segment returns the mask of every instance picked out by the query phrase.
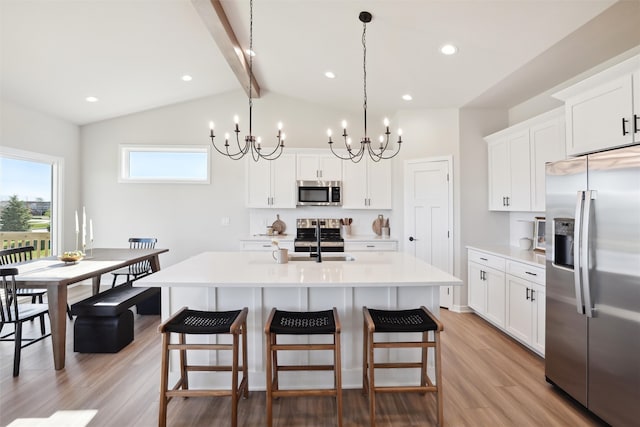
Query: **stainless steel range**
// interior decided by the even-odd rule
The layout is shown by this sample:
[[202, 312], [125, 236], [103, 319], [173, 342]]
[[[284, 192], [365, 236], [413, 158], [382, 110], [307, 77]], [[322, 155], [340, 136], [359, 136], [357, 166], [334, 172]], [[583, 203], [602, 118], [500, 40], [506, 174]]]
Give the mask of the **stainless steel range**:
[[295, 252], [317, 252], [317, 237], [316, 232], [317, 226], [317, 222], [320, 221], [320, 246], [322, 252], [344, 252], [344, 240], [341, 236], [341, 228], [339, 219], [314, 219], [297, 219], [297, 230], [296, 237], [294, 241], [294, 248]]

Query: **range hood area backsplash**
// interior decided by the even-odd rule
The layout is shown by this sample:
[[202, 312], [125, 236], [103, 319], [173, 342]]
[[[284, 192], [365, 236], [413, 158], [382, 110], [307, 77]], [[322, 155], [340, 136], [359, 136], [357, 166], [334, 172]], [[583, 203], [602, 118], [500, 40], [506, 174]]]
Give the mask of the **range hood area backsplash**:
[[376, 236], [371, 226], [381, 213], [385, 218], [389, 218], [391, 237], [398, 237], [399, 228], [393, 226], [400, 223], [395, 220], [392, 210], [354, 210], [344, 209], [337, 207], [311, 207], [298, 207], [295, 209], [250, 209], [249, 218], [249, 235], [252, 236], [266, 233], [266, 227], [272, 225], [277, 218], [276, 215], [286, 224], [286, 237], [294, 238], [296, 230], [296, 220], [299, 218], [352, 218], [351, 230], [351, 234], [357, 236]]

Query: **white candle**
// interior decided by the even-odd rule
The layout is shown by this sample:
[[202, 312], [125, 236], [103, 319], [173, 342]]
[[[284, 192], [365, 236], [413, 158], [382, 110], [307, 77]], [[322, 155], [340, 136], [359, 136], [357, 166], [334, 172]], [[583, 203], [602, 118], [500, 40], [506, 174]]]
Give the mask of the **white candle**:
[[79, 233], [79, 229], [78, 214], [76, 209], [75, 214], [75, 230], [76, 234]]
[[82, 222], [82, 243], [83, 249], [86, 245], [86, 213], [85, 208], [83, 205], [83, 210], [82, 217], [83, 215]]
[[93, 242], [94, 238], [93, 231], [93, 226], [92, 219], [90, 219], [89, 222], [89, 236], [90, 242]]

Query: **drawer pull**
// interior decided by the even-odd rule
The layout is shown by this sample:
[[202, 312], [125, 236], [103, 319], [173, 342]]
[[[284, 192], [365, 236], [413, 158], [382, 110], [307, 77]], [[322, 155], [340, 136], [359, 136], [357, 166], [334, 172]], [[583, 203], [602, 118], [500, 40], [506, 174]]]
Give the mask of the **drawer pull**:
[[486, 258], [480, 257], [480, 259], [484, 261], [488, 261], [488, 259]]
[[526, 271], [525, 273], [533, 276], [537, 276], [537, 274], [535, 273], [531, 273], [533, 272]]
[[366, 245], [367, 248], [375, 248], [375, 245]]

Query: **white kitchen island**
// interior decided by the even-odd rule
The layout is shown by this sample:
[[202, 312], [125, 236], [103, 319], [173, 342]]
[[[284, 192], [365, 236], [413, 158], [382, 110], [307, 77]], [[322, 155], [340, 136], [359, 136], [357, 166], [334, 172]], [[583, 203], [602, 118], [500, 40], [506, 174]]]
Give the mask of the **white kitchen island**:
[[[162, 319], [184, 306], [194, 309], [209, 310], [233, 310], [248, 306], [248, 348], [250, 377], [249, 382], [251, 390], [265, 390], [265, 368], [264, 326], [271, 308], [296, 311], [326, 310], [336, 306], [341, 321], [343, 382], [344, 388], [359, 388], [362, 384], [362, 307], [389, 309], [415, 308], [424, 305], [437, 316], [439, 312], [439, 286], [455, 286], [463, 284], [459, 279], [403, 252], [363, 252], [347, 255], [348, 261], [336, 261], [328, 259], [344, 254], [325, 253], [323, 262], [296, 260], [302, 257], [307, 258], [309, 254], [290, 254], [292, 260], [284, 264], [276, 264], [270, 252], [205, 252], [192, 257], [136, 281], [134, 286], [151, 286], [162, 287]], [[332, 376], [322, 372], [284, 372], [280, 381], [284, 385], [306, 387], [317, 385], [326, 386], [332, 382]], [[315, 352], [311, 354], [296, 352], [279, 356], [279, 362], [331, 363], [331, 352]], [[222, 387], [229, 387], [229, 374], [194, 373], [189, 382], [194, 386], [218, 384]], [[223, 351], [218, 355], [212, 352], [193, 352], [189, 360], [200, 362], [215, 362], [218, 356], [223, 363], [231, 357]], [[308, 340], [308, 337], [285, 337], [294, 340]], [[376, 374], [381, 383], [385, 383], [385, 376]], [[216, 337], [203, 336], [198, 338], [209, 340]], [[327, 337], [317, 336], [312, 340], [322, 340]]]

